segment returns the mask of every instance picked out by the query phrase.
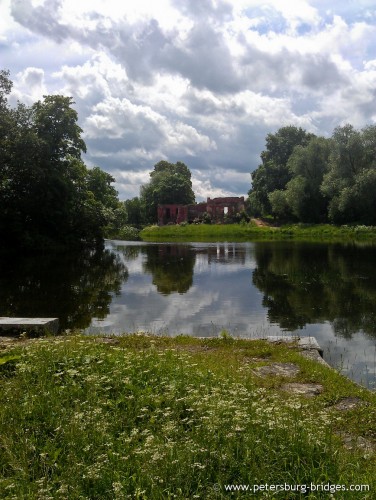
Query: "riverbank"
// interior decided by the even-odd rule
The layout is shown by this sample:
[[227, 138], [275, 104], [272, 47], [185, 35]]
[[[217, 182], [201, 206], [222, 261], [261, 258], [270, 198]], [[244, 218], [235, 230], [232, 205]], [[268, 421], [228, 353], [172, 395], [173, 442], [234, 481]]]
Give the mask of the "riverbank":
[[[312, 498], [328, 498], [333, 488], [341, 488], [339, 499], [373, 498], [376, 485], [376, 394], [359, 387], [330, 368], [302, 356], [297, 349], [285, 344], [271, 344], [264, 341], [235, 340], [225, 335], [221, 338], [163, 337], [132, 335], [113, 338], [78, 336], [3, 343], [0, 358], [0, 418], [2, 431], [0, 450], [0, 498], [63, 498], [216, 499], [229, 497], [229, 489], [243, 485], [258, 489], [251, 498], [274, 498], [278, 484], [280, 498], [306, 498], [307, 486], [315, 485], [317, 491]], [[365, 485], [362, 492], [349, 491], [354, 486]]]
[[159, 226], [150, 226], [145, 228], [141, 231], [140, 236], [144, 241], [154, 241], [158, 242], [163, 241], [169, 242], [174, 241], [243, 241], [266, 240], [287, 240], [333, 242], [362, 241], [376, 242], [376, 227], [372, 226], [337, 226], [326, 224], [317, 224], [313, 225], [301, 224], [291, 224], [278, 227], [263, 225], [265, 226], [258, 225], [254, 220], [249, 223], [208, 225], [210, 224], [171, 225], [158, 227]]

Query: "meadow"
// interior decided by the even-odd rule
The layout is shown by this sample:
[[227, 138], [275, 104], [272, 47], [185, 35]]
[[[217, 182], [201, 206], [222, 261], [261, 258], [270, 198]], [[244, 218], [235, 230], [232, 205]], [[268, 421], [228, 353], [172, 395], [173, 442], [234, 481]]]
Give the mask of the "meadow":
[[140, 234], [142, 240], [147, 241], [244, 241], [271, 240], [287, 240], [333, 242], [350, 241], [376, 241], [376, 226], [348, 225], [338, 226], [327, 224], [289, 224], [278, 227], [270, 225], [259, 226], [253, 220], [250, 223], [224, 224], [188, 224], [159, 226], [149, 226], [143, 229]]
[[[332, 369], [306, 358], [287, 345], [273, 345], [261, 340], [253, 341], [234, 339], [225, 334], [221, 338], [203, 339], [181, 336], [173, 338], [134, 334], [111, 338], [91, 337], [79, 335], [1, 343], [0, 366], [0, 497], [6, 499], [145, 499], [300, 498], [328, 498], [337, 486], [343, 489], [337, 498], [375, 498], [376, 474], [375, 440], [376, 436], [376, 395], [353, 383]], [[311, 398], [283, 391], [283, 384], [292, 381], [291, 377], [261, 376], [256, 369], [274, 362], [294, 363], [300, 370], [293, 378], [293, 382], [322, 384], [323, 392]], [[340, 410], [335, 404], [348, 397], [357, 398], [359, 405], [347, 411]], [[255, 494], [240, 490], [256, 486], [260, 489]], [[321, 485], [321, 490], [311, 491], [305, 488], [310, 485]], [[271, 485], [283, 487], [278, 493], [269, 489]], [[344, 491], [355, 485], [363, 492]]]

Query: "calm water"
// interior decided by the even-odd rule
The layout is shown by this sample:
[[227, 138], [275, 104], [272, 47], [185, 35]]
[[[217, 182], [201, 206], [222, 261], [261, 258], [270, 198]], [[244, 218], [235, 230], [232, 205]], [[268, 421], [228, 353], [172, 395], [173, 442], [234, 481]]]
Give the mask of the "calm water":
[[369, 245], [309, 244], [292, 242], [157, 244], [133, 243], [108, 241], [105, 250], [74, 255], [0, 261], [0, 316], [59, 316], [62, 329], [77, 327], [84, 329], [88, 334], [101, 332], [114, 333], [140, 331], [172, 335], [183, 333], [195, 336], [217, 336], [223, 329], [235, 336], [252, 338], [284, 334], [313, 335], [324, 349], [324, 358], [353, 379], [376, 389], [376, 247]]

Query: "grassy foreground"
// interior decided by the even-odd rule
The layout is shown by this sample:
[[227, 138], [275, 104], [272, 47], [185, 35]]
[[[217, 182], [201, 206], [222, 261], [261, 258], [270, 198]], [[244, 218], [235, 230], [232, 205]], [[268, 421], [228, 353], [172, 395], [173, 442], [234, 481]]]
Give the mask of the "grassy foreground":
[[[132, 335], [106, 341], [82, 336], [36, 340], [2, 349], [0, 356], [0, 498], [5, 499], [141, 499], [302, 498], [375, 498], [376, 476], [376, 454], [361, 448], [346, 449], [341, 433], [373, 441], [376, 437], [376, 395], [355, 385], [332, 370], [302, 357], [298, 352], [284, 345], [273, 346], [263, 341], [234, 340], [230, 338], [201, 340], [188, 337], [173, 338]], [[321, 383], [324, 387], [323, 393], [313, 398], [292, 395], [281, 390], [281, 384], [290, 379], [257, 375], [253, 369], [273, 361], [293, 362], [301, 368], [294, 381]], [[344, 412], [332, 407], [345, 396], [358, 396], [365, 403], [357, 409]], [[335, 484], [347, 489], [352, 485], [368, 485], [370, 492], [343, 491], [331, 497], [329, 491]], [[264, 486], [257, 492], [230, 492], [227, 485]], [[327, 490], [292, 492], [286, 488], [313, 483]], [[265, 490], [266, 485], [285, 485], [278, 493]]]
[[376, 227], [372, 226], [337, 226], [326, 224], [307, 225], [305, 224], [292, 224], [279, 227], [267, 226], [258, 226], [253, 222], [246, 224], [226, 224], [220, 225], [194, 224], [186, 225], [152, 226], [144, 228], [140, 234], [141, 238], [145, 241], [239, 241], [266, 240], [291, 240], [314, 241], [330, 242], [339, 241], [371, 241], [376, 242]]

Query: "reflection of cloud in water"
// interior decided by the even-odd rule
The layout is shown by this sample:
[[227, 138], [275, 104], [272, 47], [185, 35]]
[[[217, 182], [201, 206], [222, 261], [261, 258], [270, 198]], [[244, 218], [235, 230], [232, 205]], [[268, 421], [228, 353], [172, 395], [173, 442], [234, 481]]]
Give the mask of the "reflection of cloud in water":
[[96, 318], [92, 320], [91, 325], [91, 329], [95, 330], [96, 329], [103, 331], [103, 329], [108, 329], [112, 327], [113, 327], [114, 323], [112, 319], [110, 320], [109, 318], [103, 319], [96, 319]]
[[[341, 294], [353, 290], [345, 285], [352, 282], [351, 255], [346, 257], [346, 273], [336, 262], [346, 250], [322, 246], [279, 244], [249, 244], [241, 244], [232, 254], [238, 257], [231, 259], [231, 253], [220, 249], [218, 260], [216, 252], [217, 244], [194, 244], [175, 249], [139, 244], [139, 249], [134, 245], [127, 251], [122, 248], [122, 256], [130, 256], [125, 261], [129, 274], [128, 282], [122, 284], [121, 294], [113, 296], [109, 314], [104, 321], [93, 321], [89, 331], [115, 333], [141, 331], [159, 334], [188, 334], [198, 336], [217, 336], [223, 329], [235, 336], [249, 338], [294, 333], [304, 336], [311, 335], [316, 338], [323, 349], [325, 360], [355, 380], [375, 385], [376, 339], [369, 334], [353, 333], [346, 338], [335, 332], [329, 320], [346, 317]], [[373, 287], [367, 282], [368, 289], [356, 282], [355, 292], [360, 290], [371, 304], [373, 297]], [[175, 283], [188, 276], [192, 277], [185, 293], [178, 293]], [[187, 254], [190, 266], [179, 266], [176, 257], [183, 258]], [[349, 323], [355, 332], [360, 329], [357, 315], [352, 315], [353, 323]], [[158, 293], [158, 285], [162, 278], [166, 293]], [[331, 306], [322, 298], [330, 292]], [[162, 275], [159, 269], [159, 263], [165, 266]], [[148, 265], [148, 273], [144, 274], [146, 261]], [[305, 324], [304, 328], [296, 329], [298, 324]], [[335, 267], [328, 267], [334, 258]], [[177, 264], [170, 273], [173, 262]], [[363, 258], [364, 266], [368, 260]], [[364, 308], [364, 301], [359, 305]], [[338, 304], [342, 309], [335, 309]]]
[[[254, 336], [264, 336], [266, 325], [266, 313], [261, 304], [261, 296], [258, 291], [250, 287], [251, 271], [245, 272], [239, 265], [231, 266], [232, 271], [223, 282], [222, 269], [218, 270], [218, 266], [212, 265], [209, 269], [196, 273], [194, 279], [194, 285], [184, 294], [173, 293], [167, 296], [156, 293], [156, 287], [150, 282], [150, 275], [131, 274], [128, 281], [123, 287], [121, 296], [114, 297], [111, 307], [111, 325], [105, 331], [118, 332], [137, 330], [158, 333], [168, 332], [172, 334], [177, 333], [204, 335], [209, 331], [219, 333], [224, 329], [235, 335], [247, 337]], [[243, 293], [246, 286], [248, 293]]]
[[293, 333], [307, 336], [311, 335], [315, 337], [322, 348], [324, 352], [323, 356], [325, 361], [345, 375], [360, 383], [365, 384], [372, 388], [376, 389], [376, 348], [375, 339], [372, 339], [360, 332], [353, 336], [351, 341], [334, 334], [332, 327], [328, 322], [323, 324], [307, 325], [307, 327]]

